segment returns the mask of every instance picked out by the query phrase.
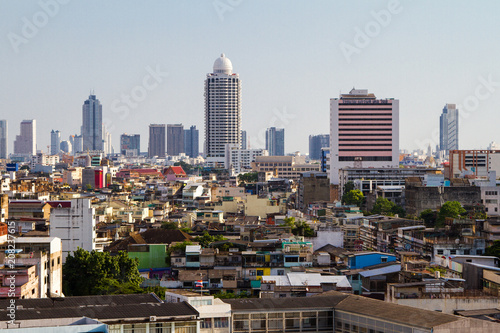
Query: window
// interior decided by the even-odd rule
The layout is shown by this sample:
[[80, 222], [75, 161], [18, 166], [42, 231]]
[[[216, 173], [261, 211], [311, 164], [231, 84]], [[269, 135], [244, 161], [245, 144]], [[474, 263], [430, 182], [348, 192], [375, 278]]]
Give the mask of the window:
[[456, 255], [457, 251], [456, 249], [452, 249], [451, 251], [450, 249], [450, 255]]
[[227, 328], [229, 326], [229, 322], [228, 318], [220, 317], [222, 318], [214, 318], [214, 328]]
[[212, 328], [212, 322], [211, 318], [206, 318], [201, 321], [201, 323], [200, 328], [205, 329]]
[[249, 273], [250, 276], [256, 276], [256, 271], [254, 270], [250, 270]]
[[483, 254], [483, 250], [479, 249], [477, 250], [476, 251], [476, 255], [482, 255]]
[[284, 274], [284, 270], [278, 270], [277, 273], [278, 276], [283, 276]]
[[438, 249], [437, 252], [438, 255], [443, 255], [444, 254], [444, 250], [442, 249]]
[[264, 275], [264, 271], [262, 270], [257, 270], [257, 276], [263, 276]]
[[386, 257], [381, 257], [381, 262], [383, 263], [387, 263], [388, 258]]

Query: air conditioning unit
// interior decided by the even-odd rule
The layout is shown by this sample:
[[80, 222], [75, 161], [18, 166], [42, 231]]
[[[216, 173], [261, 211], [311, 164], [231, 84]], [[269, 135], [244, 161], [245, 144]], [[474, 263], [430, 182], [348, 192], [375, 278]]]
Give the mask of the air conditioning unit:
[[156, 316], [150, 316], [150, 320], [151, 322], [155, 322], [157, 320]]

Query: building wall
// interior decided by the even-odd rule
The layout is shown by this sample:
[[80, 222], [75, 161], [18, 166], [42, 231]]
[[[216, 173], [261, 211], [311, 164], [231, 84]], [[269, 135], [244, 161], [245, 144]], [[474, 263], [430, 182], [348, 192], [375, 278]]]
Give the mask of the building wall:
[[184, 152], [184, 128], [182, 124], [167, 124], [167, 154], [170, 156], [177, 156]]
[[149, 244], [144, 246], [149, 248], [149, 251], [134, 251], [134, 246], [129, 249], [128, 254], [129, 258], [137, 258], [139, 261], [139, 269], [164, 268], [170, 265], [165, 261], [167, 257], [166, 249], [167, 245], [163, 244]]
[[339, 185], [339, 169], [347, 167], [362, 167], [385, 168], [398, 167], [399, 163], [399, 101], [392, 99], [376, 99], [373, 94], [369, 94], [367, 90], [353, 90], [349, 93], [330, 100], [330, 150], [331, 154], [330, 165], [330, 182], [335, 185]]
[[437, 187], [427, 187], [409, 184], [407, 182], [405, 189], [405, 194], [406, 210], [407, 214], [417, 216], [424, 210], [427, 209], [435, 210], [442, 206], [447, 201], [457, 201], [464, 205], [481, 205], [481, 188], [477, 186], [459, 186]]
[[440, 311], [449, 314], [453, 314], [455, 310], [464, 310], [466, 311], [470, 310], [491, 309], [500, 307], [500, 302], [498, 298], [494, 297], [485, 298], [477, 297], [471, 297], [469, 298], [438, 298], [428, 299], [424, 298], [418, 299], [393, 299], [393, 303], [423, 309], [434, 311]]
[[71, 208], [53, 208], [51, 212], [50, 221], [50, 235], [62, 239], [63, 264], [65, 262], [67, 255], [77, 250], [79, 247], [87, 251], [91, 251], [96, 249], [95, 241], [96, 237], [95, 226], [95, 215], [94, 208], [91, 207], [90, 199], [85, 198], [83, 199], [71, 199]]
[[149, 127], [149, 136], [148, 153], [148, 157], [152, 157], [157, 156], [164, 159], [166, 151], [165, 147], [166, 137], [165, 128], [165, 124], [151, 124]]

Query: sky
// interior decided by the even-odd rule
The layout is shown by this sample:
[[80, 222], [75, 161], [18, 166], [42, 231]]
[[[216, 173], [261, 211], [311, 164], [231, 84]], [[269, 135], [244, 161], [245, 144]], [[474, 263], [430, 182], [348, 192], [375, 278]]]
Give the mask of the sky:
[[0, 119], [7, 119], [9, 128], [9, 152], [13, 152], [13, 142], [23, 119], [37, 119], [37, 149], [47, 151], [51, 130], [60, 130], [64, 141], [72, 134], [79, 134], [82, 121], [82, 105], [92, 89], [103, 106], [103, 118], [112, 135], [115, 151], [119, 150], [119, 138], [122, 133], [141, 134], [141, 151], [147, 151], [148, 127], [151, 123], [182, 123], [185, 128], [195, 124], [200, 131], [200, 148], [204, 139], [204, 79], [212, 70], [214, 61], [223, 53], [232, 61], [234, 72], [239, 74], [242, 81], [242, 129], [247, 131], [251, 149], [265, 147], [265, 129], [272, 126], [285, 128], [285, 151], [308, 154], [308, 135], [329, 133], [329, 100], [354, 88], [367, 89], [379, 98], [395, 98], [400, 100], [400, 147], [412, 150], [438, 144], [439, 118], [445, 103], [456, 103], [460, 111], [460, 149], [485, 149], [491, 141], [500, 142], [500, 132], [495, 124], [500, 123], [500, 27], [498, 23], [499, 1], [328, 1], [266, 0], [112, 1], [45, 0], [33, 1], [0, 0]]

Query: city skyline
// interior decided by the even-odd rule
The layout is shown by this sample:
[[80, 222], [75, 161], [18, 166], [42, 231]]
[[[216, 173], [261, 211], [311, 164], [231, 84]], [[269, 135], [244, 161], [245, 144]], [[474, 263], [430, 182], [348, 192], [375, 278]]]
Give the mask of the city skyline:
[[[116, 151], [121, 133], [138, 133], [147, 138], [148, 124], [174, 122], [194, 125], [203, 129], [203, 78], [216, 55], [225, 52], [238, 66], [238, 72], [245, 80], [242, 104], [242, 128], [248, 132], [248, 142], [252, 148], [264, 147], [265, 129], [272, 126], [285, 128], [290, 135], [286, 138], [287, 153], [298, 150], [307, 153], [308, 136], [328, 132], [329, 99], [354, 87], [368, 88], [382, 96], [398, 98], [401, 102], [401, 147], [409, 149], [435, 147], [439, 142], [438, 119], [444, 103], [455, 103], [467, 121], [462, 121], [460, 142], [463, 149], [484, 148], [492, 141], [500, 141], [494, 126], [497, 106], [500, 102], [499, 83], [500, 73], [496, 64], [500, 51], [495, 16], [500, 4], [485, 2], [471, 10], [471, 4], [464, 1], [423, 2], [391, 1], [323, 2], [316, 4], [293, 2], [234, 2], [221, 12], [210, 1], [188, 6], [181, 2], [153, 3], [148, 6], [95, 3], [96, 10], [89, 16], [84, 14], [86, 5], [74, 2], [59, 6], [58, 12], [29, 37], [23, 34], [24, 21], [33, 22], [33, 15], [44, 11], [37, 1], [0, 3], [2, 47], [5, 51], [0, 57], [5, 80], [0, 84], [0, 107], [4, 112], [0, 118], [17, 125], [24, 119], [38, 119], [40, 148], [50, 144], [50, 128], [60, 128], [62, 137], [81, 132], [76, 120], [84, 93], [93, 88], [104, 106], [104, 120], [113, 138]], [[14, 130], [9, 133], [9, 151], [13, 152]], [[148, 94], [129, 99], [135, 93], [141, 91], [142, 86]], [[442, 25], [443, 13], [455, 20]], [[141, 151], [147, 151], [146, 140], [142, 141]], [[88, 44], [102, 52], [89, 52]], [[481, 119], [494, 119], [482, 127]], [[13, 36], [20, 36], [23, 41], [16, 44]], [[472, 135], [474, 129], [481, 126], [481, 133]], [[116, 15], [126, 18], [123, 22], [115, 19]], [[202, 35], [217, 36], [205, 40]], [[22, 98], [29, 90], [31, 98]], [[389, 17], [381, 17], [381, 13], [389, 13]]]

